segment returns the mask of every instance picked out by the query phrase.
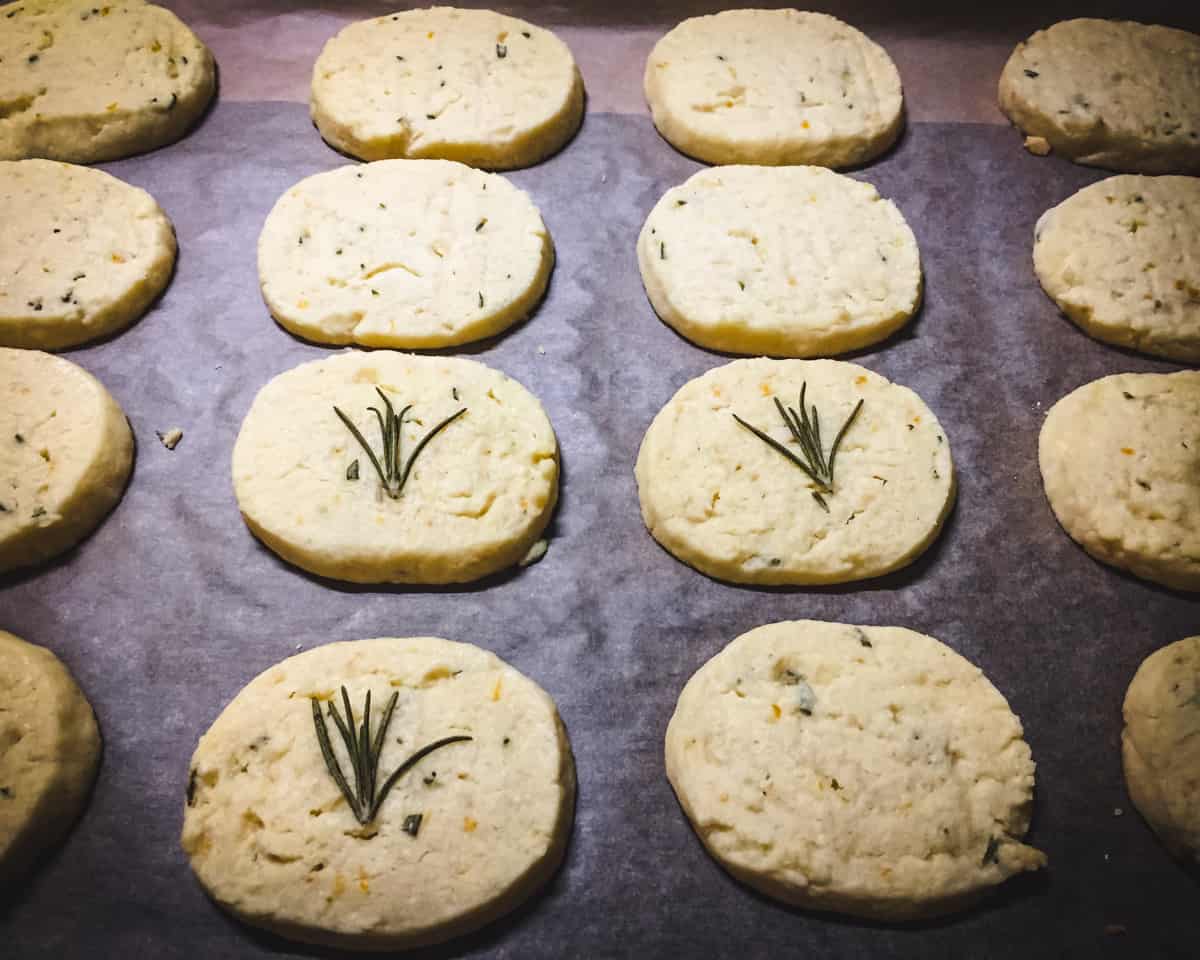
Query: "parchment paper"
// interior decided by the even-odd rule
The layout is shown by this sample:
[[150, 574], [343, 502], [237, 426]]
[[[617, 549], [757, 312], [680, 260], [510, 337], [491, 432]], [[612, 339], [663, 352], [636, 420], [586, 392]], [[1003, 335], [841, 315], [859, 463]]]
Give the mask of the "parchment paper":
[[[824, 589], [754, 589], [714, 583], [660, 550], [641, 525], [632, 468], [642, 433], [657, 410], [683, 382], [727, 360], [684, 342], [655, 317], [641, 289], [633, 245], [642, 220], [662, 192], [699, 168], [660, 140], [647, 119], [592, 114], [568, 149], [540, 166], [510, 175], [540, 205], [559, 254], [548, 297], [527, 323], [469, 352], [518, 379], [542, 400], [560, 437], [564, 483], [549, 553], [539, 565], [465, 589], [360, 588], [316, 579], [286, 565], [255, 541], [240, 520], [230, 482], [230, 449], [254, 394], [271, 376], [328, 351], [292, 338], [272, 322], [257, 293], [255, 238], [274, 199], [299, 178], [346, 162], [319, 140], [302, 105], [221, 102], [187, 140], [153, 154], [109, 165], [108, 170], [153, 192], [175, 223], [181, 250], [176, 274], [164, 297], [135, 327], [107, 342], [67, 354], [104, 381], [128, 413], [139, 444], [127, 494], [98, 532], [58, 564], [0, 582], [0, 625], [63, 656], [94, 703], [107, 744], [97, 789], [82, 820], [0, 915], [4, 957], [238, 957], [303, 955], [305, 949], [242, 927], [205, 899], [178, 845], [188, 760], [199, 736], [247, 680], [298, 649], [343, 639], [428, 633], [473, 642], [496, 652], [544, 686], [557, 701], [574, 745], [581, 789], [567, 862], [548, 889], [515, 916], [431, 955], [502, 956], [995, 957], [1197, 956], [1196, 883], [1171, 862], [1128, 802], [1119, 766], [1120, 699], [1137, 663], [1154, 648], [1198, 630], [1197, 602], [1094, 563], [1059, 529], [1042, 495], [1035, 445], [1045, 409], [1074, 387], [1109, 372], [1176, 369], [1093, 342], [1059, 315], [1038, 287], [1029, 259], [1036, 216], [1102, 173], [1024, 153], [1014, 130], [982, 125], [915, 124], [888, 158], [856, 174], [896, 201], [920, 240], [928, 292], [920, 316], [904, 333], [854, 359], [918, 392], [943, 421], [960, 476], [959, 502], [939, 542], [910, 569], [877, 581]], [[789, 910], [740, 887], [702, 851], [663, 775], [662, 739], [676, 696], [689, 675], [733, 637], [761, 623], [799, 617], [907, 626], [936, 636], [982, 667], [1023, 719], [1039, 772], [1032, 842], [1050, 855], [1048, 872], [1009, 884], [985, 907], [940, 923], [898, 930]], [[171, 453], [153, 435], [178, 424], [186, 435]]]

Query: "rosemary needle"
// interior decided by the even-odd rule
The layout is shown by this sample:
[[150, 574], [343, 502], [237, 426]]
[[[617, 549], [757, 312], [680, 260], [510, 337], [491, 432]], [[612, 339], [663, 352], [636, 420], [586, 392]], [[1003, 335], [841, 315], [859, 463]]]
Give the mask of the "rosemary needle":
[[[405, 406], [397, 415], [391, 402], [380, 388], [375, 388], [383, 402], [384, 412], [373, 406], [367, 408], [376, 415], [382, 437], [382, 453], [379, 457], [359, 430], [345, 413], [335, 405], [333, 409], [367, 455], [389, 497], [395, 500], [399, 498], [417, 459], [428, 443], [452, 422], [468, 411], [463, 407], [436, 425], [418, 442], [406, 462], [402, 457], [402, 430], [405, 416], [412, 408], [411, 404]], [[348, 470], [347, 479], [356, 479], [358, 474], [351, 478]]]
[[365, 826], [374, 820], [388, 794], [401, 777], [427, 755], [450, 744], [473, 740], [471, 736], [459, 735], [442, 738], [416, 751], [385, 780], [381, 789], [377, 789], [380, 757], [399, 694], [393, 692], [374, 737], [371, 736], [371, 693], [367, 692], [360, 726], [355, 730], [354, 715], [347, 689], [342, 685], [341, 692], [345, 714], [344, 719], [333, 702], [328, 709], [346, 748], [354, 780], [352, 789], [334, 753], [326, 722], [317, 697], [311, 697], [313, 722], [320, 749], [328, 771], [346, 800], [357, 821]]
[[864, 401], [860, 399], [837, 433], [827, 458], [822, 443], [819, 413], [814, 403], [810, 408], [806, 405], [806, 381], [801, 386], [799, 401], [799, 413], [793, 408], [785, 407], [777, 397], [773, 400], [792, 437], [800, 447], [799, 454], [735, 414], [731, 414], [736, 421], [797, 466], [818, 486], [812, 493], [813, 498], [828, 514], [829, 508], [825, 498], [834, 494], [834, 468], [837, 454], [844, 437], [860, 411]]

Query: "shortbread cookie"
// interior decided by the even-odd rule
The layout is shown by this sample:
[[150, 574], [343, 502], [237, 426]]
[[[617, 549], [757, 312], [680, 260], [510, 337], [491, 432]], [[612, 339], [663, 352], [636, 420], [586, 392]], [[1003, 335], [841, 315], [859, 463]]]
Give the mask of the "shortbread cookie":
[[532, 165], [560, 149], [575, 133], [583, 119], [583, 83], [569, 49], [555, 34], [519, 19], [487, 10], [437, 7], [405, 11], [351, 24], [326, 43], [312, 71], [311, 117], [325, 140], [341, 151], [368, 161], [389, 158], [436, 158], [454, 160], [485, 169], [508, 169]]
[[685, 384], [654, 419], [644, 437], [635, 467], [642, 513], [650, 533], [676, 557], [715, 579], [754, 584], [816, 584], [845, 582], [878, 576], [909, 564], [934, 541], [954, 500], [955, 480], [948, 439], [934, 415], [915, 393], [859, 366], [836, 361], [746, 359], [731, 362]]
[[107, 161], [157, 148], [181, 138], [206, 108], [216, 88], [213, 56], [196, 35], [169, 10], [137, 0], [123, 0], [118, 4], [94, 5], [95, 0], [20, 0], [0, 6], [0, 160], [39, 157], [83, 163]]
[[879, 341], [903, 326], [919, 306], [922, 284], [917, 241], [898, 209], [872, 186], [818, 167], [727, 166], [701, 171], [665, 194], [647, 217], [638, 241], [638, 258], [645, 289], [660, 318], [699, 346], [726, 352], [801, 357], [843, 353]]
[[416, 348], [451, 346], [497, 334], [527, 315], [545, 291], [553, 261], [553, 247], [541, 216], [529, 197], [502, 177], [444, 160], [394, 160], [345, 167], [304, 179], [282, 196], [268, 217], [259, 241], [259, 273], [264, 299], [278, 322], [297, 335], [324, 343]]
[[[274, 378], [259, 392], [243, 424], [233, 452], [234, 487], [242, 515], [255, 535], [284, 559], [316, 574], [354, 582], [445, 583], [470, 581], [519, 563], [547, 525], [557, 498], [558, 465], [556, 437], [540, 403], [516, 381], [475, 361], [445, 357], [419, 357], [389, 352], [353, 353], [305, 363]], [[389, 441], [385, 448], [383, 427], [391, 437], [400, 436], [399, 450]]]
[[1174, 856], [1200, 862], [1200, 671], [1200, 636], [1193, 636], [1159, 649], [1143, 661], [1128, 688], [1123, 707], [1122, 756], [1127, 787], [1136, 807]]
[[132, 467], [133, 437], [123, 411], [102, 384], [78, 365], [39, 351], [0, 348], [0, 572], [38, 563], [68, 550], [94, 529], [120, 499]]
[[[567, 736], [551, 698], [535, 683], [492, 654], [468, 644], [426, 637], [334, 643], [294, 656], [260, 674], [238, 694], [199, 741], [189, 772], [182, 842], [195, 873], [212, 897], [247, 922], [302, 940], [361, 949], [396, 949], [446, 940], [476, 928], [516, 907], [548, 879], [562, 860], [572, 821], [575, 787], [574, 766]], [[366, 767], [370, 782], [360, 803], [357, 776], [339, 727], [350, 709], [357, 734], [369, 703], [371, 723]], [[325, 758], [320, 726], [331, 754]], [[339, 787], [331, 762], [346, 784]]]
[[813, 620], [767, 624], [737, 638], [696, 672], [683, 689], [666, 733], [666, 770], [681, 805], [709, 852], [738, 879], [776, 898], [800, 906], [886, 920], [905, 920], [958, 910], [1011, 875], [1045, 866], [1045, 855], [1022, 842], [1030, 821], [1035, 767], [1019, 721], [1004, 698], [979, 669], [936, 639], [899, 627], [859, 627]]
[[678, 150], [709, 163], [810, 164], [837, 168], [864, 163], [886, 151], [898, 137], [903, 125], [903, 98], [899, 75], [887, 52], [856, 29], [826, 14], [790, 10], [741, 9], [685, 20], [660, 39], [648, 58], [644, 78], [645, 95], [658, 131]]
[[69, 347], [116, 332], [138, 319], [168, 282], [175, 261], [176, 243], [171, 222], [149, 194], [98, 170], [51, 160], [0, 161], [0, 219], [5, 239], [0, 248], [0, 345], [49, 349]]
[[1141, 173], [1175, 173], [1200, 172], [1200, 36], [1182, 30], [1123, 21], [1084, 18], [1059, 22], [1018, 45], [1004, 67], [999, 84], [1000, 108], [1023, 133], [1045, 139], [1053, 151], [1082, 164]]
[[1200, 178], [1121, 175], [1089, 185], [1043, 215], [1035, 228], [1034, 263], [1041, 285], [1070, 319], [1096, 339], [1148, 353], [1190, 362], [1200, 362]]
[[1085, 384], [1057, 402], [1049, 411], [1040, 434], [1039, 461], [1048, 501], [1061, 526], [1095, 559], [1127, 570], [1139, 577], [1184, 590], [1200, 590], [1200, 487], [1200, 372], [1190, 371], [1169, 374], [1116, 374]]
[[0, 629], [0, 887], [20, 875], [41, 852], [59, 839], [79, 814], [85, 804], [99, 761], [100, 739], [92, 708], [67, 669], [54, 654]]

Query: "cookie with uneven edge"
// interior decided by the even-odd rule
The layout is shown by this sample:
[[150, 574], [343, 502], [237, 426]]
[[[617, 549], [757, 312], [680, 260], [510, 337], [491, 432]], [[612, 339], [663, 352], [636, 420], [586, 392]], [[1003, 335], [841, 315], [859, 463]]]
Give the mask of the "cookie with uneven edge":
[[0, 743], [5, 747], [0, 752], [0, 888], [21, 876], [41, 851], [56, 843], [83, 809], [99, 763], [100, 737], [90, 704], [62, 662], [52, 653], [0, 629]]
[[171, 222], [149, 194], [99, 170], [46, 160], [0, 161], [0, 220], [6, 241], [0, 248], [0, 346], [61, 350], [120, 331], [141, 316], [168, 283], [175, 260], [176, 242]]
[[1089, 335], [1108, 343], [1187, 362], [1200, 362], [1200, 179], [1188, 177], [1120, 175], [1089, 185], [1041, 216], [1035, 229], [1034, 266], [1042, 286], [1060, 309]]
[[1045, 855], [1022, 842], [1030, 822], [1035, 767], [1019, 721], [1004, 698], [978, 668], [935, 639], [900, 627], [861, 627], [813, 620], [768, 624], [741, 635], [700, 668], [686, 683], [666, 732], [666, 772], [686, 815], [710, 854], [737, 879], [777, 899], [803, 907], [889, 921], [929, 917], [961, 909], [1013, 875], [1045, 866]]
[[[855, 364], [828, 360], [772, 360], [760, 358], [733, 361], [685, 384], [654, 418], [643, 440], [635, 469], [643, 519], [652, 536], [677, 558], [716, 579], [740, 583], [791, 585], [840, 583], [879, 576], [909, 564], [937, 538], [955, 496], [955, 477], [949, 441], [934, 414], [914, 392]], [[819, 420], [819, 444], [799, 428], [805, 420], [814, 427], [813, 407]], [[777, 403], [795, 419], [796, 434], [789, 428]], [[800, 417], [800, 391], [805, 390], [805, 418]], [[832, 458], [832, 482], [821, 469]]]
[[647, 59], [643, 88], [656, 126], [664, 138], [683, 153], [712, 164], [809, 164], [838, 168], [864, 163], [882, 154], [895, 142], [903, 126], [903, 98], [899, 74], [886, 52], [858, 30], [827, 14], [789, 10], [741, 9], [685, 20], [660, 39]]
[[1047, 499], [1062, 528], [1096, 560], [1127, 570], [1139, 577], [1182, 590], [1200, 591], [1200, 372], [1186, 371], [1172, 374], [1118, 374], [1087, 383], [1058, 401], [1048, 412], [1039, 438], [1039, 462]]
[[211, 53], [194, 33], [169, 10], [137, 0], [99, 6], [92, 0], [18, 0], [0, 7], [0, 159], [46, 158], [79, 163], [103, 162], [144, 152], [179, 140], [203, 113], [215, 91], [215, 67]]
[[317, 342], [385, 347], [428, 348], [455, 345], [495, 335], [527, 316], [545, 292], [554, 258], [550, 236], [531, 198], [502, 177], [443, 160], [393, 160], [350, 166], [309, 177], [285, 192], [268, 217], [258, 243], [259, 277], [264, 298], [277, 321], [293, 333]]
[[1174, 856], [1200, 863], [1200, 780], [1196, 779], [1200, 764], [1200, 636], [1192, 636], [1158, 649], [1142, 662], [1128, 688], [1123, 706], [1122, 758], [1127, 789], [1139, 811]]
[[530, 166], [558, 151], [575, 133], [583, 119], [584, 87], [571, 52], [554, 33], [519, 19], [488, 10], [436, 7], [404, 11], [351, 24], [326, 43], [312, 71], [311, 116], [323, 138], [334, 147], [359, 159], [422, 158], [454, 160], [480, 168], [498, 170]]
[[[442, 941], [478, 928], [521, 904], [548, 880], [563, 858], [573, 816], [575, 777], [569, 742], [553, 701], [538, 685], [489, 652], [468, 644], [425, 637], [332, 643], [289, 658], [263, 672], [242, 689], [201, 738], [191, 762], [181, 842], [196, 875], [212, 898], [247, 922], [299, 940], [357, 949], [398, 949]], [[333, 711], [345, 718], [344, 688], [357, 726], [370, 696], [372, 737], [383, 735], [365, 823], [359, 819], [326, 764], [313, 717], [314, 700], [320, 706], [332, 754], [355, 800], [356, 777]], [[396, 770], [404, 770], [387, 794], [381, 789]], [[419, 757], [425, 746], [456, 738]]]
[[[472, 360], [381, 352], [350, 352], [300, 365], [275, 377], [258, 393], [242, 425], [233, 451], [233, 485], [245, 523], [266, 546], [294, 565], [326, 577], [364, 583], [461, 583], [516, 565], [534, 547], [550, 519], [558, 492], [557, 440], [541, 404], [524, 387], [502, 373]], [[400, 439], [394, 472], [389, 470], [380, 424], [394, 423], [388, 405], [403, 425], [388, 431]], [[370, 448], [369, 454], [339, 415], [339, 409]]]
[[96, 378], [72, 362], [40, 351], [0, 348], [0, 572], [40, 563], [64, 552], [88, 535], [120, 500], [132, 468], [133, 438], [126, 417], [114, 398]]
[[701, 171], [665, 193], [648, 216], [638, 240], [638, 258], [646, 293], [659, 316], [679, 333], [703, 347], [734, 353], [805, 357], [843, 353], [884, 339], [905, 324], [919, 306], [922, 287], [920, 259], [915, 237], [893, 202], [881, 198], [873, 186], [818, 167], [725, 166]]
[[1019, 43], [1004, 67], [999, 83], [999, 107], [1024, 134], [1044, 139], [1052, 151], [1081, 164], [1147, 174], [1200, 172], [1200, 35], [1182, 30], [1127, 21], [1081, 18], [1059, 22]]

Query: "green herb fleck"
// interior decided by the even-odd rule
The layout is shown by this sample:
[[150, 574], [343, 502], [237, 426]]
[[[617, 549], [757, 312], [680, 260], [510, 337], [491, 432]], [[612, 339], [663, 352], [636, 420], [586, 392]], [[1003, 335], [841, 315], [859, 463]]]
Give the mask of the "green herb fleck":
[[375, 407], [367, 407], [376, 416], [382, 436], [382, 455], [378, 456], [349, 417], [335, 405], [334, 411], [362, 447], [375, 469], [388, 496], [394, 500], [400, 497], [417, 459], [428, 443], [452, 422], [467, 412], [467, 407], [462, 408], [436, 425], [419, 441], [405, 463], [402, 457], [402, 430], [405, 416], [413, 405], [406, 405], [397, 416], [391, 402], [381, 389], [376, 386], [376, 391], [384, 403], [384, 412]]
[[7, 787], [0, 787], [0, 795], [6, 799], [11, 799], [14, 795], [11, 789]]
[[329, 704], [328, 710], [344, 743], [354, 776], [355, 786], [351, 788], [333, 751], [325, 719], [317, 697], [311, 698], [314, 728], [327, 769], [342, 793], [357, 821], [365, 826], [374, 820], [388, 794], [401, 777], [427, 755], [453, 743], [471, 741], [473, 737], [460, 735], [443, 738], [416, 751], [395, 770], [377, 790], [380, 757], [384, 741], [399, 695], [398, 691], [393, 693], [386, 707], [375, 738], [371, 737], [371, 693], [366, 693], [361, 725], [356, 730], [354, 715], [346, 688], [342, 685], [341, 690], [345, 716], [339, 713], [334, 703]]
[[739, 279], [738, 283], [739, 289], [743, 291], [745, 290], [745, 283]]
[[14, 436], [15, 441], [19, 444], [22, 444], [26, 441], [21, 433], [15, 433]]
[[46, 511], [44, 507], [38, 506], [32, 513], [32, 518], [38, 518], [45, 515]]
[[1040, 75], [1038, 72], [1031, 69], [1026, 68], [1024, 71], [1025, 76], [1031, 78], [1036, 78]]
[[521, 33], [523, 37], [527, 39], [531, 38], [531, 34], [527, 31], [522, 31]]
[[856, 638], [861, 646], [872, 649], [873, 645], [865, 633], [861, 628], [854, 627]]
[[748, 423], [735, 413], [731, 414], [736, 421], [797, 466], [818, 486], [812, 493], [813, 498], [828, 514], [829, 510], [825, 497], [834, 494], [834, 470], [837, 454], [844, 437], [860, 412], [864, 401], [860, 399], [837, 433], [827, 458], [823, 450], [819, 414], [814, 403], [810, 409], [806, 404], [806, 381], [802, 386], [799, 398], [800, 412], [784, 406], [776, 396], [774, 402], [792, 437], [801, 449], [799, 455], [761, 430]]
[[360, 478], [360, 472], [359, 460], [355, 459], [348, 467], [345, 475], [347, 480], [356, 481]]
[[40, 58], [38, 54], [35, 53], [28, 56], [28, 63], [32, 64], [38, 62]]
[[484, 308], [484, 297], [482, 292], [478, 292], [478, 303], [480, 308]]
[[660, 260], [666, 260], [665, 246], [665, 242], [660, 242]]
[[496, 46], [496, 54], [499, 59], [504, 59], [507, 55], [507, 46], [503, 44], [497, 43]]
[[197, 779], [197, 772], [194, 767], [190, 770], [186, 793], [186, 805], [191, 808], [194, 804]]
[[475, 232], [480, 232], [487, 223], [489, 218], [484, 217], [480, 219], [475, 228]]
[[998, 863], [998, 858], [999, 840], [993, 836], [989, 840], [981, 861], [981, 866], [985, 866], [991, 863]]
[[418, 835], [421, 824], [424, 815], [419, 813], [417, 814], [410, 814], [406, 816], [403, 822], [402, 828], [404, 832], [415, 838]]

